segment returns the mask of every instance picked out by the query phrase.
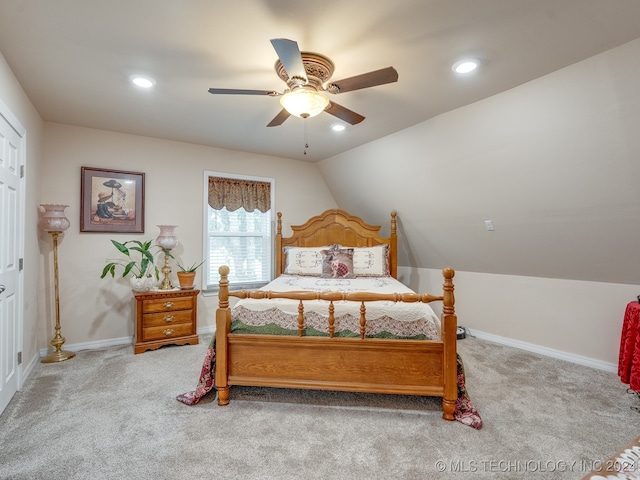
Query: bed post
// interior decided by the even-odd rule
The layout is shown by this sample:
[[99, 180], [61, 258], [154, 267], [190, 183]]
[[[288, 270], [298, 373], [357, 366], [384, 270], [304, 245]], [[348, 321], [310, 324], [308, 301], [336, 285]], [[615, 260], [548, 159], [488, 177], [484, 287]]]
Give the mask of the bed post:
[[284, 257], [282, 249], [282, 213], [277, 211], [277, 226], [275, 242], [275, 263], [276, 261], [275, 276], [278, 277], [283, 273], [285, 269], [284, 261]]
[[394, 211], [391, 212], [390, 235], [390, 257], [389, 259], [390, 273], [392, 277], [397, 279], [397, 219], [396, 221], [397, 213]]
[[218, 391], [218, 405], [223, 406], [229, 404], [228, 367], [228, 357], [227, 336], [230, 330], [231, 316], [231, 312], [229, 306], [229, 280], [228, 282], [229, 267], [224, 265], [219, 268], [220, 279], [219, 284], [219, 305], [216, 311], [216, 356], [215, 379], [215, 385]]
[[454, 306], [455, 302], [453, 281], [452, 280], [455, 274], [454, 270], [450, 268], [445, 268], [442, 272], [444, 278], [443, 291], [443, 319], [442, 326], [443, 330], [442, 334], [444, 345], [444, 384], [443, 407], [443, 418], [447, 420], [454, 420], [455, 405], [458, 396], [457, 387], [457, 319]]

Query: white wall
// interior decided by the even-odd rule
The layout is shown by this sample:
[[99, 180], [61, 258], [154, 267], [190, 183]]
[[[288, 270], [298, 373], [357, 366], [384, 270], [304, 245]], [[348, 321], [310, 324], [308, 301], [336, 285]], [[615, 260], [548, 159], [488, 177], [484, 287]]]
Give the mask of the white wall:
[[[203, 175], [206, 170], [275, 178], [276, 197], [275, 209], [282, 211], [285, 233], [289, 225], [302, 223], [310, 216], [336, 206], [315, 165], [305, 162], [232, 151], [202, 146], [45, 122], [43, 176], [41, 197], [49, 202], [68, 204], [67, 216], [73, 224], [59, 243], [61, 314], [62, 330], [68, 345], [90, 343], [130, 337], [134, 334], [132, 295], [128, 282], [122, 279], [99, 278], [106, 259], [117, 253], [109, 241], [112, 237], [122, 242], [132, 238], [155, 239], [159, 233], [158, 224], [175, 224], [180, 243], [173, 253], [188, 260], [200, 258], [203, 251]], [[145, 173], [145, 231], [144, 235], [91, 233], [79, 233], [81, 166], [121, 170]], [[217, 297], [200, 296], [198, 302], [198, 328], [213, 326]], [[44, 347], [51, 332], [46, 333], [43, 318], [39, 346]], [[38, 298], [43, 307], [50, 295], [48, 289]], [[41, 270], [48, 271], [47, 258], [42, 258]], [[196, 281], [200, 282], [200, 269]]]
[[37, 286], [40, 281], [39, 274], [39, 264], [38, 232], [36, 227], [38, 219], [38, 205], [41, 201], [40, 196], [40, 173], [41, 167], [43, 124], [42, 120], [5, 61], [4, 57], [0, 53], [0, 99], [8, 108], [26, 130], [26, 160], [25, 183], [26, 189], [24, 270], [23, 276], [24, 284], [23, 297], [24, 307], [23, 330], [23, 364], [28, 365], [30, 360], [37, 354], [38, 345], [38, 336], [42, 327], [41, 318], [49, 313], [38, 301], [37, 294]]
[[[487, 99], [450, 112], [319, 163], [321, 171], [339, 206], [372, 222], [384, 225], [391, 209], [398, 211], [398, 228], [403, 237], [399, 254], [399, 264], [421, 268], [439, 268], [449, 265], [466, 271], [629, 284], [640, 284], [640, 257], [637, 253], [640, 224], [640, 96], [638, 85], [640, 74], [640, 39]], [[494, 220], [495, 231], [487, 232], [483, 220]]]
[[[620, 336], [626, 304], [635, 300], [640, 291], [639, 286], [542, 278], [457, 271], [454, 277], [456, 308], [459, 324], [488, 339], [602, 368], [615, 369], [618, 359]], [[415, 269], [403, 267], [399, 269], [399, 278], [416, 291], [434, 293], [441, 291], [443, 279], [440, 269]], [[439, 314], [438, 305], [434, 304]]]

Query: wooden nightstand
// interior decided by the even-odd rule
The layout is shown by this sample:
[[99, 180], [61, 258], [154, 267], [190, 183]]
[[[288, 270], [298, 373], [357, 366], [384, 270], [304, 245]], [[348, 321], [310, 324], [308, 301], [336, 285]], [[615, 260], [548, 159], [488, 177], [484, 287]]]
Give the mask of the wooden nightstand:
[[134, 348], [134, 353], [139, 354], [151, 349], [156, 349], [164, 345], [174, 344], [179, 345], [197, 345], [199, 341], [196, 331], [197, 321], [197, 296], [201, 290], [173, 290], [165, 292], [155, 291], [135, 295], [136, 303], [136, 334]]

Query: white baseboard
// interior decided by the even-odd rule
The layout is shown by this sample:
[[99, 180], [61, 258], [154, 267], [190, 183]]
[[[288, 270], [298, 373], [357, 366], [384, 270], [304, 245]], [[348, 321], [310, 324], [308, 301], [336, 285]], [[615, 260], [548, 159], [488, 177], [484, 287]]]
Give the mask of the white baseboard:
[[36, 356], [34, 356], [28, 364], [24, 366], [22, 371], [21, 378], [22, 379], [19, 386], [20, 390], [26, 379], [33, 371], [35, 367], [39, 362], [40, 357]]
[[617, 364], [610, 363], [553, 349], [496, 335], [474, 330], [468, 329], [470, 336], [500, 344], [547, 356], [600, 370], [617, 373], [618, 369]]
[[[112, 339], [102, 340], [91, 342], [87, 342], [72, 344], [65, 344], [62, 349], [74, 352], [84, 350], [88, 350], [125, 345], [131, 345], [133, 341], [133, 337], [121, 337]], [[50, 352], [49, 348], [39, 349], [40, 358], [45, 357]]]
[[[64, 350], [75, 352], [83, 350], [89, 350], [125, 345], [132, 345], [133, 341], [133, 337], [123, 337], [97, 341], [93, 342], [87, 342], [72, 344], [65, 344], [63, 347]], [[205, 326], [197, 329], [197, 334], [199, 335], [215, 333], [215, 326]], [[44, 348], [39, 350], [39, 354], [40, 358], [44, 357], [51, 351], [50, 348]], [[30, 371], [33, 367], [31, 365], [29, 369]]]
[[209, 334], [214, 334], [216, 329], [214, 324], [213, 326], [208, 326], [199, 328], [197, 329], [197, 333], [198, 335]]

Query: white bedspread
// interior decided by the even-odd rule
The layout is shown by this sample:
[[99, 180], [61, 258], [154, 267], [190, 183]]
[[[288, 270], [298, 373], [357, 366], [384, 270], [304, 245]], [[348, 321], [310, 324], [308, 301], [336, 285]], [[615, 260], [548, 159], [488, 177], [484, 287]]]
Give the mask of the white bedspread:
[[[376, 301], [366, 302], [367, 334], [373, 334], [384, 331], [401, 336], [410, 336], [421, 333], [432, 339], [440, 339], [440, 322], [438, 317], [429, 305], [421, 302], [407, 302]], [[282, 275], [260, 289], [278, 292], [295, 291], [324, 291], [390, 293], [415, 293], [393, 277], [366, 277], [351, 279], [337, 279], [301, 276]], [[233, 308], [234, 313], [233, 317], [249, 325], [264, 325], [268, 323], [275, 323], [285, 328], [296, 329], [299, 301], [283, 299], [240, 299]], [[360, 302], [334, 301], [336, 324], [336, 331], [343, 329], [357, 331], [360, 314]], [[326, 330], [325, 319], [329, 316], [328, 309], [329, 301], [321, 300], [304, 301], [305, 324], [320, 330]], [[274, 308], [282, 313], [277, 322], [273, 322], [274, 315], [265, 315], [267, 311], [273, 312]], [[250, 312], [258, 312], [255, 316]]]

